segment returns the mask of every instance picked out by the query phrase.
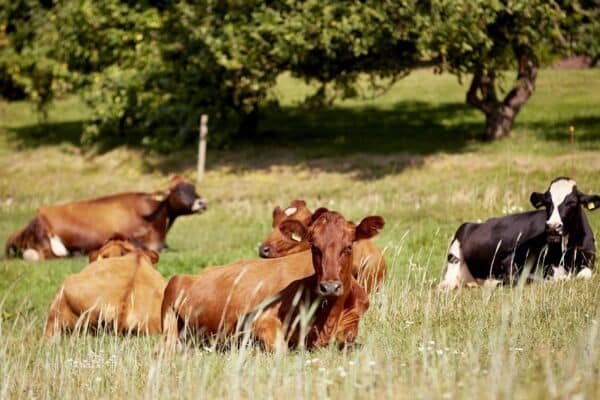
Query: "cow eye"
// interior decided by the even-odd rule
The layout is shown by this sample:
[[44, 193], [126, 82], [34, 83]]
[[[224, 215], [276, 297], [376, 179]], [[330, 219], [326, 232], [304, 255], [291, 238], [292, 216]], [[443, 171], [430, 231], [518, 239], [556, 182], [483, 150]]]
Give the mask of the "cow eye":
[[343, 251], [344, 253], [349, 254], [352, 252], [352, 247], [353, 249], [352, 245], [348, 245]]

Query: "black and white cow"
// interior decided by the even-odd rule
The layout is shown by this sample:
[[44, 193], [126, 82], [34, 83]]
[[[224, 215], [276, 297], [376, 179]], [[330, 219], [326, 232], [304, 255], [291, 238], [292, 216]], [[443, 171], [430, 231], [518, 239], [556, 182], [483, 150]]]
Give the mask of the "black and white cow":
[[544, 276], [553, 279], [564, 279], [576, 273], [578, 277], [589, 278], [595, 261], [595, 241], [593, 233], [581, 206], [591, 210], [600, 207], [600, 195], [584, 195], [577, 188], [574, 180], [564, 177], [553, 179], [546, 193], [532, 193], [530, 200], [534, 207], [546, 209], [490, 219], [482, 223], [463, 223], [455, 233], [448, 252], [448, 262], [444, 277], [438, 288], [442, 290], [447, 290], [462, 286], [477, 286], [489, 279], [498, 280], [506, 284], [515, 283], [529, 260], [532, 264], [532, 271], [542, 266]]

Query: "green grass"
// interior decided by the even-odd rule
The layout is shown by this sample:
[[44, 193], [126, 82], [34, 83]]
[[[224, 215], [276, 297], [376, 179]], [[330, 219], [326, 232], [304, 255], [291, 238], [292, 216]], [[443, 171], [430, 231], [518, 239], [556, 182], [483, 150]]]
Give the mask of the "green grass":
[[[449, 240], [460, 222], [501, 215], [506, 207], [529, 209], [529, 193], [544, 190], [553, 176], [571, 175], [583, 191], [600, 194], [600, 71], [541, 71], [536, 94], [518, 117], [511, 140], [486, 145], [474, 140], [483, 128], [483, 117], [463, 105], [465, 89], [453, 77], [420, 70], [397, 84], [384, 96], [372, 101], [341, 101], [328, 111], [309, 112], [294, 105], [312, 89], [283, 76], [273, 94], [282, 99], [282, 108], [265, 113], [260, 140], [240, 142], [227, 151], [209, 151], [208, 174], [197, 190], [211, 202], [206, 214], [178, 220], [168, 238], [172, 250], [162, 253], [158, 269], [167, 277], [256, 255], [256, 246], [270, 230], [272, 207], [303, 197], [310, 207], [327, 206], [356, 221], [369, 214], [381, 214], [388, 223], [376, 241], [386, 252], [390, 273], [382, 291], [371, 298], [371, 307], [360, 327], [361, 349], [346, 355], [334, 349], [273, 355], [247, 348], [222, 353], [199, 350], [166, 359], [155, 355], [160, 338], [75, 337], [48, 344], [40, 338], [51, 295], [65, 276], [87, 265], [84, 258], [37, 263], [0, 259], [0, 398], [179, 398], [576, 398], [600, 398], [599, 279], [494, 290], [473, 290], [440, 295], [430, 288], [439, 281]], [[99, 154], [77, 146], [85, 110], [74, 98], [57, 103], [46, 126], [39, 127], [27, 103], [0, 104], [0, 241], [28, 221], [37, 206], [126, 190], [153, 190], [163, 187], [172, 173], [194, 178], [195, 149], [165, 156], [150, 155], [138, 149], [119, 148]], [[594, 232], [600, 232], [600, 213], [588, 213]], [[569, 144], [568, 126], [576, 126], [576, 144]]]

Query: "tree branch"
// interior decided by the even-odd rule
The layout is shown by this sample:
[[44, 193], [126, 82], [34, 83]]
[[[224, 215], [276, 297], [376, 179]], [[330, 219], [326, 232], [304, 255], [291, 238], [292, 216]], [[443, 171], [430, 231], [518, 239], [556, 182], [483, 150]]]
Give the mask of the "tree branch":
[[516, 114], [528, 100], [535, 91], [535, 87], [538, 69], [538, 62], [536, 57], [529, 48], [515, 48], [515, 52], [518, 58], [519, 65], [518, 67], [517, 84], [506, 96], [503, 101], [504, 105], [512, 109]]
[[479, 109], [486, 114], [492, 111], [498, 104], [494, 83], [495, 75], [493, 72], [483, 73], [482, 70], [477, 70], [474, 74], [467, 95], [467, 103]]

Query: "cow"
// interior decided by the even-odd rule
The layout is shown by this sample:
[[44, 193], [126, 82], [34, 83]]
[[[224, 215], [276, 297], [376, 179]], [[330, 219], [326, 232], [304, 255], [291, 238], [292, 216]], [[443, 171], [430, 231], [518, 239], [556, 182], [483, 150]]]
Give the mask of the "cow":
[[290, 239], [294, 236], [298, 236], [310, 243], [314, 274], [299, 280], [293, 281], [270, 301], [245, 318], [244, 324], [267, 350], [284, 350], [290, 347], [303, 347], [310, 349], [327, 346], [335, 338], [341, 338], [346, 346], [353, 344], [358, 334], [360, 315], [347, 308], [348, 297], [363, 289], [352, 275], [353, 263], [353, 252], [355, 243], [375, 236], [384, 225], [383, 217], [376, 216], [366, 217], [357, 225], [345, 220], [341, 214], [322, 208], [315, 212], [314, 220], [308, 229], [300, 221], [291, 220], [283, 222], [279, 225], [280, 232]]
[[89, 329], [93, 332], [102, 329], [111, 330], [119, 334], [156, 334], [161, 332], [161, 319], [160, 312], [163, 294], [167, 282], [153, 265], [158, 262], [159, 254], [151, 250], [139, 248], [128, 240], [110, 240], [100, 249], [89, 254], [95, 260], [78, 273], [68, 276], [57, 290], [50, 305], [44, 336], [50, 338], [65, 333], [72, 333]]
[[165, 247], [166, 234], [178, 216], [204, 212], [207, 207], [207, 202], [197, 194], [193, 185], [176, 176], [172, 178], [167, 190], [151, 193], [131, 192], [64, 204], [41, 207], [28, 225], [15, 233], [8, 240], [6, 246], [6, 256], [20, 256], [28, 260], [39, 260], [62, 257], [79, 252], [87, 253], [102, 246], [105, 241], [117, 234], [138, 241], [149, 249], [158, 252]]
[[[173, 351], [190, 334], [206, 338], [222, 339], [239, 331], [242, 317], [250, 313], [266, 300], [276, 295], [292, 283], [315, 275], [315, 269], [312, 264], [312, 256], [310, 252], [302, 252], [279, 258], [248, 260], [242, 260], [223, 266], [214, 266], [206, 268], [196, 275], [175, 275], [169, 282], [165, 290], [162, 308], [163, 334], [168, 351]], [[354, 280], [349, 280], [344, 288], [344, 309], [335, 335], [340, 343], [346, 342], [348, 332], [353, 333], [360, 317], [367, 311], [369, 304], [368, 296], [362, 287]], [[352, 256], [345, 256], [343, 261], [352, 263]], [[348, 254], [352, 254], [351, 249], [345, 249]], [[316, 212], [312, 218], [318, 217]]]
[[[304, 200], [293, 200], [288, 207], [282, 210], [278, 205], [273, 211], [273, 219], [272, 224], [273, 230], [259, 247], [259, 256], [265, 258], [275, 258], [310, 250], [310, 245], [308, 241], [297, 236], [289, 238], [282, 234], [279, 225], [284, 222], [292, 220], [300, 222], [307, 229], [312, 220], [313, 213], [307, 207]], [[354, 252], [352, 274], [369, 294], [377, 290], [381, 285], [386, 274], [386, 263], [380, 250], [371, 240], [362, 240], [354, 244]]]
[[557, 280], [574, 275], [585, 278], [589, 278], [595, 262], [595, 241], [594, 236], [582, 206], [590, 210], [600, 207], [600, 197], [596, 195], [586, 195], [579, 191], [574, 180], [566, 177], [559, 177], [553, 180], [545, 193], [532, 193], [529, 200], [535, 208], [544, 208], [544, 210], [537, 210], [490, 219], [482, 223], [463, 223], [456, 232], [451, 242], [447, 257], [448, 262], [443, 280], [438, 287], [441, 291], [463, 286], [478, 286], [490, 278], [505, 284], [515, 284], [529, 261], [531, 265], [531, 272], [535, 272], [538, 267], [542, 269], [542, 276], [547, 279]]

